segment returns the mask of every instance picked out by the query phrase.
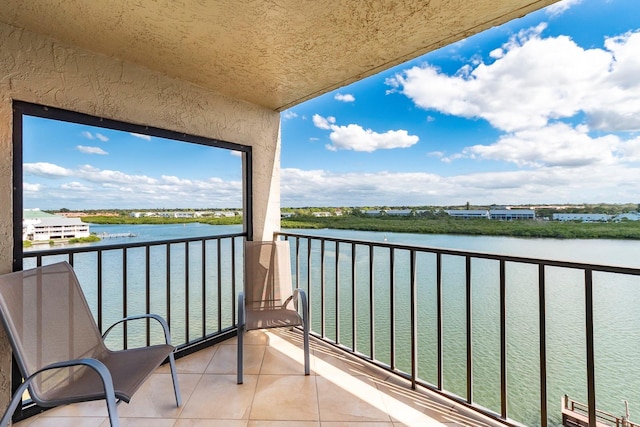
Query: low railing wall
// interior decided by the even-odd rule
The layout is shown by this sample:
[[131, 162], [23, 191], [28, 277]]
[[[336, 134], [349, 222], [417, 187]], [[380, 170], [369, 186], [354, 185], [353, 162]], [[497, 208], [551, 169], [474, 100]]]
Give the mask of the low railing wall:
[[[544, 426], [560, 422], [562, 409], [556, 405], [561, 395], [549, 396], [548, 381], [561, 373], [549, 370], [549, 362], [558, 367], [558, 352], [554, 349], [553, 357], [549, 356], [548, 334], [559, 329], [561, 338], [563, 325], [549, 317], [549, 312], [567, 315], [577, 323], [582, 340], [578, 346], [570, 343], [575, 331], [566, 331], [566, 343], [561, 342], [584, 375], [581, 392], [588, 402], [587, 417], [591, 426], [596, 424], [596, 371], [594, 337], [594, 289], [598, 289], [598, 295], [606, 295], [605, 285], [614, 277], [639, 288], [640, 269], [605, 266], [421, 247], [305, 235], [282, 232], [275, 235], [291, 242], [293, 273], [297, 287], [305, 288], [309, 295], [312, 333], [318, 337], [409, 380], [413, 387], [424, 386], [501, 421]], [[528, 410], [520, 410], [518, 399], [526, 400], [534, 397], [537, 402]], [[524, 353], [514, 357], [514, 346], [526, 347]], [[524, 379], [517, 371], [524, 369], [534, 373]], [[555, 297], [570, 288], [574, 291], [570, 296]], [[517, 340], [513, 339], [514, 331], [521, 335]]]

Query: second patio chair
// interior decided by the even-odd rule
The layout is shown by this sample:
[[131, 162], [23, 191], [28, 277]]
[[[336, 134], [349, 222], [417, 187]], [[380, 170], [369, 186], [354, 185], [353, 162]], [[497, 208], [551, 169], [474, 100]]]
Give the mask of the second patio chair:
[[120, 425], [115, 400], [129, 402], [134, 393], [165, 359], [169, 357], [176, 403], [180, 407], [181, 401], [168, 325], [160, 316], [149, 314], [128, 317], [115, 324], [131, 320], [152, 318], [162, 325], [166, 343], [117, 351], [108, 350], [103, 339], [114, 325], [101, 335], [73, 269], [68, 263], [63, 262], [36, 268], [7, 274], [0, 276], [0, 316], [8, 335], [14, 355], [24, 380], [15, 393], [0, 423], [0, 427], [7, 426], [14, 411], [22, 401], [24, 392], [28, 388], [31, 399], [40, 406], [49, 407], [85, 401], [105, 399], [112, 427]]
[[[289, 241], [246, 241], [245, 246], [245, 271], [244, 292], [239, 293], [238, 302], [237, 382], [242, 385], [243, 379], [243, 331], [271, 328], [302, 326], [303, 330], [304, 362], [305, 375], [309, 375], [310, 371], [309, 352], [309, 326], [307, 294], [301, 289], [292, 290], [292, 280]], [[298, 310], [298, 302], [300, 306], [301, 316]]]

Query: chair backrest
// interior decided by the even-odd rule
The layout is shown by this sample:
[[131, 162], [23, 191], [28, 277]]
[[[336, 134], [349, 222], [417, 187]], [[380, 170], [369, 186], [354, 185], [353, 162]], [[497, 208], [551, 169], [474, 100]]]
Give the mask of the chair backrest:
[[[40, 368], [52, 363], [96, 355], [105, 351], [101, 336], [73, 269], [66, 261], [33, 269], [7, 274], [0, 277], [0, 313], [11, 342], [14, 353], [22, 374], [26, 378]], [[30, 388], [32, 394], [36, 399], [45, 400], [48, 393], [66, 384], [75, 376], [80, 375], [83, 368], [58, 369], [45, 375], [39, 375]]]
[[289, 241], [246, 241], [245, 246], [245, 305], [248, 310], [256, 310], [278, 308], [282, 306], [286, 299], [293, 295]]

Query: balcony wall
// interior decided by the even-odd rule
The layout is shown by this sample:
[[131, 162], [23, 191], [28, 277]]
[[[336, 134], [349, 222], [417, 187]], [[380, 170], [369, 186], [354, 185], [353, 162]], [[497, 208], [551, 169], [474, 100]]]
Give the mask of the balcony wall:
[[[12, 161], [12, 101], [17, 100], [49, 106], [125, 122], [144, 125], [247, 145], [253, 147], [253, 228], [256, 238], [270, 236], [279, 225], [279, 158], [280, 152], [279, 113], [222, 95], [166, 76], [137, 65], [63, 44], [53, 39], [0, 23], [0, 173], [0, 245], [0, 273], [6, 273], [12, 269], [13, 234], [12, 191], [13, 186]], [[9, 347], [4, 332], [0, 332], [0, 406], [8, 401], [11, 367]]]

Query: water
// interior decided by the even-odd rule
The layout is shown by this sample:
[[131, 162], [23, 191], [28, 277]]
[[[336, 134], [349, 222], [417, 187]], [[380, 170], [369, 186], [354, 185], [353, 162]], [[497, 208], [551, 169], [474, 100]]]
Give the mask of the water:
[[[596, 384], [598, 408], [619, 415], [624, 413], [623, 399], [629, 400], [632, 421], [640, 416], [640, 385], [640, 371], [637, 367], [640, 353], [640, 325], [636, 315], [640, 297], [640, 278], [598, 274], [594, 276], [595, 320]], [[640, 268], [639, 242], [615, 240], [569, 240], [363, 232], [344, 230], [291, 230], [296, 233], [341, 238], [473, 251], [477, 252]], [[583, 274], [579, 272], [547, 268], [547, 341], [548, 407], [551, 425], [560, 424], [560, 399], [565, 394], [586, 403], [586, 379]], [[510, 417], [527, 425], [539, 425], [539, 365], [537, 268], [533, 266], [507, 264], [507, 297], [508, 409]], [[474, 401], [496, 412], [500, 411], [499, 308], [497, 261], [474, 260], [472, 266], [473, 299]], [[443, 264], [444, 387], [461, 396], [466, 396], [466, 349], [464, 259], [444, 256]], [[429, 382], [436, 383], [435, 312], [434, 257], [419, 255], [418, 262], [419, 376]], [[90, 230], [100, 233], [134, 233], [136, 237], [107, 239], [91, 245], [128, 243], [241, 232], [241, 226], [213, 226], [201, 224], [180, 225], [93, 225]], [[375, 272], [376, 358], [388, 363], [390, 355], [388, 281], [389, 271], [385, 264], [386, 253], [376, 253]], [[396, 297], [396, 339], [398, 368], [409, 371], [408, 345], [409, 341], [408, 278], [400, 267], [409, 257], [400, 252], [397, 256]], [[368, 284], [368, 254], [358, 250], [356, 254], [358, 348], [365, 352], [369, 349], [368, 321], [369, 303]], [[351, 290], [346, 288], [350, 281], [351, 253], [340, 247], [341, 287], [340, 292], [341, 342], [351, 346]], [[309, 288], [313, 314], [312, 327], [319, 332], [319, 289], [318, 248], [312, 245], [311, 287], [306, 282], [306, 266], [301, 265], [301, 286]], [[335, 336], [335, 294], [333, 262], [326, 262], [327, 300], [326, 327], [329, 338]], [[180, 307], [184, 306], [185, 294], [180, 291], [185, 269], [172, 268], [172, 301], [173, 325], [180, 325]], [[188, 296], [192, 305], [190, 327], [192, 335], [203, 332], [198, 317], [199, 293]], [[114, 321], [120, 315], [121, 299], [116, 277], [112, 298], [105, 298], [105, 311], [113, 310]], [[130, 301], [143, 295], [143, 279], [134, 275], [129, 279]], [[233, 299], [228, 290], [222, 298], [225, 324], [234, 324], [229, 312]], [[215, 304], [206, 313], [206, 328], [214, 331], [218, 313]], [[95, 281], [91, 272], [84, 272], [82, 257], [74, 261], [83, 283]], [[163, 287], [152, 300], [152, 311], [163, 314], [162, 299], [165, 291]], [[129, 251], [129, 266], [136, 266], [143, 252]], [[194, 250], [190, 259], [194, 273], [199, 268], [198, 250]], [[163, 254], [152, 252], [152, 271], [155, 261], [164, 262]], [[114, 259], [106, 259], [118, 272], [119, 255], [114, 254]], [[176, 339], [186, 339], [184, 330], [172, 331]], [[334, 256], [335, 248], [327, 244], [327, 258]], [[145, 309], [130, 302], [130, 313]], [[216, 281], [217, 272], [212, 267], [209, 271], [212, 282]], [[157, 282], [164, 283], [165, 278], [160, 270]], [[189, 280], [200, 281], [198, 274], [193, 273]], [[223, 280], [228, 280], [230, 272], [222, 271]], [[181, 258], [178, 252], [172, 260]]]

